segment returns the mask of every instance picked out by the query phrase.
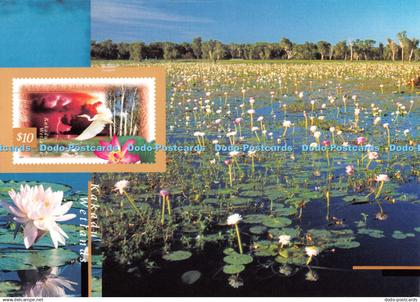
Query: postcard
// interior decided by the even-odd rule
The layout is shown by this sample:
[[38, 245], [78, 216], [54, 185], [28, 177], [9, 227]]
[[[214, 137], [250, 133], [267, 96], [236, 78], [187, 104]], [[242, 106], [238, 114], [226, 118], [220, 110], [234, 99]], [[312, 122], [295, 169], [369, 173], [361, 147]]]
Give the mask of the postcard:
[[56, 172], [127, 172], [163, 171], [165, 165], [163, 151], [156, 150], [155, 146], [165, 144], [165, 105], [164, 97], [165, 85], [163, 68], [139, 68], [93, 68], [39, 69], [2, 69], [1, 94], [4, 101], [0, 106], [4, 115], [1, 123], [5, 133], [0, 140], [0, 170], [7, 172], [48, 172], [53, 167]]

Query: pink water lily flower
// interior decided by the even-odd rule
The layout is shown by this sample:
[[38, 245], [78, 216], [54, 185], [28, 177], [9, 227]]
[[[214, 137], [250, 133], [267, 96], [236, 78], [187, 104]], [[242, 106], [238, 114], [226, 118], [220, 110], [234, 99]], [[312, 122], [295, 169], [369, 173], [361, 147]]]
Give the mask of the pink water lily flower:
[[353, 165], [350, 165], [346, 166], [346, 174], [350, 176], [352, 176], [354, 173], [354, 167]]
[[103, 151], [94, 151], [95, 155], [100, 158], [106, 160], [111, 164], [125, 164], [136, 163], [140, 161], [140, 156], [135, 154], [128, 153], [128, 149], [130, 145], [134, 145], [136, 140], [132, 139], [127, 140], [123, 146], [121, 147], [118, 137], [115, 134], [110, 142], [101, 141], [99, 142], [102, 147], [105, 147]]
[[62, 191], [53, 192], [51, 188], [44, 189], [42, 185], [31, 187], [27, 185], [21, 185], [19, 193], [13, 190], [9, 191], [9, 195], [13, 201], [14, 207], [6, 202], [2, 202], [2, 206], [10, 213], [14, 216], [14, 221], [24, 225], [24, 244], [27, 249], [31, 247], [35, 242], [48, 232], [50, 236], [55, 248], [58, 248], [59, 243], [65, 245], [65, 238], [69, 238], [57, 223], [60, 222], [70, 220], [77, 216], [73, 214], [66, 214], [72, 206], [72, 202], [67, 202], [62, 205], [63, 195]]
[[357, 145], [362, 145], [368, 140], [364, 137], [358, 137], [356, 140]]

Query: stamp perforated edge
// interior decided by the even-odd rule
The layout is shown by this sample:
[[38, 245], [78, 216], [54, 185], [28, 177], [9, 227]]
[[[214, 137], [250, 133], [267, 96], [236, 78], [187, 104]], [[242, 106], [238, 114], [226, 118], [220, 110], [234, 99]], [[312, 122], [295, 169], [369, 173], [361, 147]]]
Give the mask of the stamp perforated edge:
[[[19, 111], [19, 94], [20, 90], [23, 85], [71, 85], [76, 84], [84, 86], [107, 85], [131, 85], [136, 86], [145, 85], [148, 91], [148, 110], [154, 110], [150, 116], [152, 121], [148, 120], [147, 125], [151, 130], [152, 136], [152, 140], [156, 140], [156, 122], [157, 118], [156, 105], [156, 78], [152, 77], [65, 77], [47, 77], [35, 78], [12, 78], [12, 127], [18, 129], [20, 116]], [[12, 158], [12, 165], [27, 165], [64, 164], [108, 164], [104, 161], [96, 158], [69, 158], [59, 157], [47, 158], [39, 157], [23, 158], [19, 156], [19, 152], [14, 152]], [[154, 162], [149, 164], [156, 164]]]

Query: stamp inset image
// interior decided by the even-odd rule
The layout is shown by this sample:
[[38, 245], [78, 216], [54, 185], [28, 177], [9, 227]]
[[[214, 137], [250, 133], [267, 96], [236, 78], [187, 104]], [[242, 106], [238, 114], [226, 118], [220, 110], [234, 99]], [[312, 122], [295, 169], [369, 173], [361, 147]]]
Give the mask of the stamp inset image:
[[[7, 83], [1, 82], [6, 92], [6, 100], [10, 100], [9, 108], [3, 112], [10, 112], [10, 122], [4, 126], [11, 130], [8, 143], [4, 140], [1, 157], [10, 157], [9, 167], [40, 167], [40, 165], [56, 165], [66, 167], [74, 166], [75, 171], [114, 172], [137, 172], [162, 170], [164, 156], [155, 151], [155, 144], [165, 144], [164, 123], [164, 74], [161, 68], [130, 68], [104, 69], [99, 68], [73, 69], [52, 69], [56, 74], [61, 71], [60, 76], [43, 75], [47, 69], [24, 69], [25, 76], [17, 70], [8, 69], [10, 76]], [[77, 75], [67, 76], [69, 70]]]

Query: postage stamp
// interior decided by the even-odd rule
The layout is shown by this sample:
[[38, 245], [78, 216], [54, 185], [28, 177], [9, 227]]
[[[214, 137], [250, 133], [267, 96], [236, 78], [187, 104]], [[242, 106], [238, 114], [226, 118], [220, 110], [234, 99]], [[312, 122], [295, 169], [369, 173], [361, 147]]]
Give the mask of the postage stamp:
[[5, 116], [1, 124], [7, 135], [0, 140], [1, 146], [0, 158], [7, 159], [0, 164], [2, 170], [25, 170], [32, 172], [36, 169], [51, 169], [51, 165], [57, 166], [66, 171], [83, 172], [132, 172], [163, 171], [165, 165], [164, 156], [152, 146], [165, 143], [165, 90], [164, 71], [159, 68], [146, 68], [134, 67], [128, 68], [13, 69], [1, 70], [8, 76], [1, 83], [1, 94], [4, 100], [1, 111]]

